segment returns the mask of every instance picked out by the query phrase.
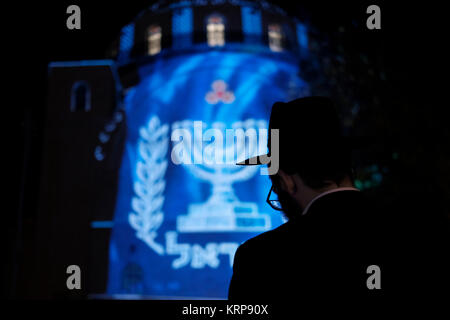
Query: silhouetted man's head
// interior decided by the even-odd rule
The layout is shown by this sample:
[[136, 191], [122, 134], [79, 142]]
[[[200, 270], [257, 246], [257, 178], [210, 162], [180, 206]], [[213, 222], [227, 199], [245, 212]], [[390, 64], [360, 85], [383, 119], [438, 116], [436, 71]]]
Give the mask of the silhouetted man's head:
[[[291, 172], [289, 173], [280, 168], [277, 174], [270, 176], [273, 186], [273, 192], [275, 193], [285, 217], [289, 219], [302, 214], [305, 208], [312, 199], [321, 193], [340, 187], [353, 187], [352, 177], [350, 169], [336, 171], [336, 174], [331, 178], [322, 180], [322, 177], [307, 176], [308, 178], [303, 178], [299, 172]], [[313, 186], [307, 183], [308, 180], [313, 182]]]
[[[288, 219], [296, 215], [300, 215], [312, 198], [321, 193], [333, 188], [352, 186], [351, 175], [351, 148], [348, 142], [342, 137], [339, 119], [334, 104], [330, 99], [323, 97], [307, 97], [294, 100], [287, 103], [277, 102], [273, 105], [268, 129], [279, 129], [278, 161], [279, 168], [275, 174], [270, 175], [273, 185], [273, 192], [277, 195], [283, 211]], [[269, 133], [269, 155], [273, 158], [272, 149], [276, 150], [270, 140], [271, 135]], [[251, 164], [248, 160], [245, 164]]]

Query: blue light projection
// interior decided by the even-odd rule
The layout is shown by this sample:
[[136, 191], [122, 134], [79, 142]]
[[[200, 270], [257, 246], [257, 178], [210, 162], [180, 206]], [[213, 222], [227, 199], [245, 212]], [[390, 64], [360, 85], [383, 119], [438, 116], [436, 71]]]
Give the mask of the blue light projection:
[[[178, 142], [170, 140], [175, 129], [194, 130], [194, 121], [201, 121], [209, 128], [237, 128], [250, 129], [267, 128], [271, 106], [276, 101], [287, 101], [298, 97], [308, 87], [298, 76], [298, 66], [287, 59], [277, 59], [267, 56], [229, 51], [210, 51], [210, 52], [176, 56], [169, 59], [160, 59], [139, 69], [141, 82], [127, 93], [125, 100], [128, 133], [120, 174], [119, 188], [111, 240], [108, 289], [108, 294], [135, 294], [155, 297], [226, 298], [235, 252], [240, 243], [258, 234], [276, 227], [283, 223], [281, 215], [266, 204], [265, 200], [270, 187], [270, 177], [261, 174], [258, 167], [225, 166], [200, 164], [175, 164], [171, 153]], [[196, 139], [192, 143], [193, 151], [202, 152], [201, 144]]]
[[242, 25], [244, 33], [247, 36], [253, 37], [254, 38], [262, 35], [262, 24], [261, 13], [259, 9], [248, 7], [243, 7], [241, 8], [242, 16]]
[[187, 48], [191, 46], [192, 42], [193, 15], [192, 8], [186, 7], [188, 8], [182, 8], [178, 9], [176, 13], [173, 15], [172, 20], [173, 47], [173, 48], [178, 49]]
[[307, 29], [305, 25], [300, 23], [297, 23], [296, 26], [297, 40], [299, 44], [302, 49], [306, 49], [308, 45], [308, 40]]
[[129, 58], [129, 55], [131, 50], [133, 46], [134, 36], [134, 24], [132, 23], [123, 28], [122, 31], [122, 35], [120, 39], [119, 49], [118, 62], [122, 62]]

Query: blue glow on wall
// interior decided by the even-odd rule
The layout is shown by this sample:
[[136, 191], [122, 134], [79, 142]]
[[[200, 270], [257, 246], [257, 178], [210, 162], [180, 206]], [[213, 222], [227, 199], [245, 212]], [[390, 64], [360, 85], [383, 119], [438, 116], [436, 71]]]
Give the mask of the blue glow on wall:
[[304, 49], [308, 47], [308, 37], [307, 30], [306, 26], [300, 23], [297, 23], [296, 27], [297, 37], [298, 42], [300, 46], [300, 47]]
[[192, 8], [182, 8], [173, 13], [172, 21], [173, 47], [177, 49], [187, 47], [191, 45], [192, 39], [191, 34], [192, 36], [193, 24], [193, 17]]
[[276, 101], [286, 101], [298, 97], [307, 85], [298, 77], [298, 66], [294, 63], [248, 53], [212, 51], [158, 60], [152, 64], [139, 68], [141, 82], [127, 92], [125, 99], [128, 132], [120, 173], [119, 187], [110, 248], [108, 294], [138, 294], [155, 297], [185, 297], [226, 298], [235, 251], [240, 243], [267, 230], [273, 229], [283, 223], [281, 215], [269, 207], [265, 201], [271, 184], [268, 176], [260, 175], [258, 167], [229, 166], [225, 169], [200, 164], [186, 165], [173, 163], [171, 155], [175, 143], [171, 141], [171, 133], [178, 128], [192, 129], [193, 121], [203, 121], [207, 127], [220, 127], [267, 128], [271, 106]]
[[134, 38], [134, 24], [132, 23], [123, 28], [122, 31], [121, 38], [120, 36], [119, 53], [118, 59], [120, 63], [128, 58], [131, 50], [133, 46]]
[[242, 17], [242, 26], [245, 36], [250, 39], [255, 40], [260, 40], [262, 33], [262, 29], [261, 12], [255, 8], [249, 7], [241, 7]]
[[177, 35], [182, 34], [187, 34], [191, 33], [193, 28], [192, 14], [192, 9], [190, 8], [181, 8], [183, 9], [178, 9], [174, 14], [172, 19], [173, 23], [172, 28], [172, 33]]

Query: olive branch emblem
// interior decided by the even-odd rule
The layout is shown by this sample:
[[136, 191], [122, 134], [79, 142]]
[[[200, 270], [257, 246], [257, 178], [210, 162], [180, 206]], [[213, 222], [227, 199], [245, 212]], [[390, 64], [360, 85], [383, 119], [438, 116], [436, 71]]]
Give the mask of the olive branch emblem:
[[140, 138], [138, 143], [139, 157], [136, 168], [137, 180], [134, 184], [135, 197], [133, 197], [131, 205], [133, 210], [128, 217], [129, 222], [132, 228], [136, 230], [136, 236], [147, 244], [151, 248], [160, 255], [164, 255], [164, 247], [160, 244], [156, 243], [157, 230], [163, 222], [164, 214], [162, 211], [164, 200], [163, 192], [165, 188], [164, 176], [167, 168], [168, 162], [166, 158], [169, 143], [168, 134], [169, 127], [167, 124], [161, 125], [159, 118], [154, 115], [149, 121], [147, 127], [140, 127]]

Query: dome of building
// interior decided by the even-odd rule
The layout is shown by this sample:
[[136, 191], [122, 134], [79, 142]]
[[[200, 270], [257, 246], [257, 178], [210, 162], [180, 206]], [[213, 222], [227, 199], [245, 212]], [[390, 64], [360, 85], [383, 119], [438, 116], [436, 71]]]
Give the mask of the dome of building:
[[288, 16], [284, 10], [266, 1], [220, 0], [183, 0], [179, 1], [160, 1], [144, 10], [130, 23], [121, 30], [120, 37], [114, 50], [119, 66], [131, 63], [147, 63], [157, 59], [178, 54], [208, 51], [213, 50], [249, 52], [296, 59], [306, 52], [307, 40], [306, 28], [297, 18]]

